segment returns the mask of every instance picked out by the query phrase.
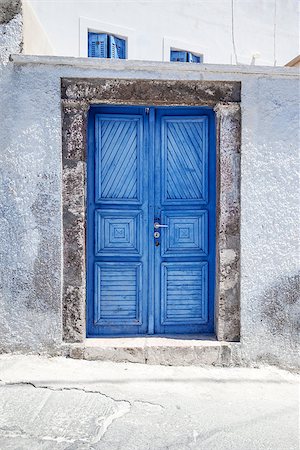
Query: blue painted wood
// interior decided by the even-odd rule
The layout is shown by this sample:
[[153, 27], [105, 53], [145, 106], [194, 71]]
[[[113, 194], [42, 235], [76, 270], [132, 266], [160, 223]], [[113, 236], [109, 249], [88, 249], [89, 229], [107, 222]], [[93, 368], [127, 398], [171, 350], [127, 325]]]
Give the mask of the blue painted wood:
[[161, 309], [160, 326], [167, 326], [169, 325], [174, 327], [178, 324], [181, 328], [185, 327], [189, 328], [192, 325], [206, 324], [208, 320], [208, 301], [207, 294], [208, 290], [207, 286], [208, 266], [207, 262], [163, 262], [161, 265]]
[[187, 62], [188, 60], [188, 55], [186, 51], [182, 51], [172, 50], [170, 52], [170, 61], [181, 62]]
[[87, 336], [142, 334], [147, 333], [148, 325], [147, 283], [148, 263], [148, 169], [148, 157], [147, 140], [144, 132], [145, 108], [92, 108], [89, 117], [88, 174], [87, 243], [87, 315], [88, 321]]
[[137, 255], [141, 256], [141, 212], [133, 210], [131, 211], [111, 210], [103, 209], [97, 209], [95, 212], [95, 256], [118, 256], [122, 254], [129, 255]]
[[126, 59], [126, 40], [111, 35], [100, 33], [88, 32], [88, 57], [104, 58], [121, 59]]
[[118, 38], [114, 36], [109, 36], [109, 58], [118, 59], [125, 59], [126, 57], [126, 42], [124, 39]]
[[[89, 122], [87, 235], [87, 298], [88, 336], [111, 335], [128, 335], [162, 333], [213, 333], [215, 270], [215, 184], [215, 139], [214, 112], [207, 108], [163, 108], [109, 107], [91, 107]], [[161, 237], [154, 239], [154, 220], [169, 226], [159, 230]]]
[[156, 134], [155, 157], [156, 164], [155, 179], [155, 216], [168, 228], [161, 228], [160, 246], [155, 248], [155, 333], [213, 333], [215, 270], [215, 231], [216, 223], [215, 198], [216, 194], [214, 113], [210, 109], [192, 108], [162, 108], [157, 110], [156, 119]]
[[97, 327], [102, 325], [108, 327], [129, 325], [140, 325], [142, 322], [141, 318], [142, 304], [141, 291], [142, 293], [142, 264], [131, 262], [95, 262], [95, 269], [94, 307], [94, 323]]
[[202, 60], [201, 56], [193, 54], [193, 53], [185, 51], [175, 50], [171, 50], [170, 53], [170, 61], [185, 62], [201, 63], [203, 61]]
[[90, 32], [88, 34], [88, 57], [107, 58], [108, 56], [108, 51], [107, 53], [108, 45], [108, 38], [107, 34], [102, 34]]
[[185, 210], [171, 210], [163, 211], [161, 215], [162, 224], [167, 224], [168, 228], [164, 229], [162, 233], [161, 243], [162, 247], [162, 256], [170, 256], [179, 257], [186, 253], [189, 256], [208, 256], [208, 210]]
[[97, 163], [95, 167], [96, 173], [96, 201], [101, 202], [119, 204], [137, 204], [141, 203], [141, 181], [143, 174], [141, 164], [143, 123], [142, 125], [142, 116], [108, 114], [104, 115], [98, 115], [96, 125], [96, 139]]
[[207, 143], [208, 137], [208, 122], [207, 117], [189, 117], [183, 116], [167, 117], [161, 118], [162, 136], [161, 142], [162, 174], [162, 190], [163, 202], [167, 204], [177, 205], [182, 204], [182, 200], [187, 200], [192, 204], [207, 203], [208, 187], [207, 179], [208, 175], [208, 167], [207, 163], [208, 147]]
[[188, 54], [188, 62], [198, 63], [202, 62], [201, 59], [201, 57], [190, 52]]

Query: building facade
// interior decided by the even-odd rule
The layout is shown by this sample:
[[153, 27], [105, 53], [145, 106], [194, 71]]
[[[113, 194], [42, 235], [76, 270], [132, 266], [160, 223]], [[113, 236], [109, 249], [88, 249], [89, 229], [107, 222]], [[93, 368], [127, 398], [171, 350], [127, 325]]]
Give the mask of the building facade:
[[24, 3], [24, 23], [25, 53], [29, 54], [86, 57], [88, 53], [88, 32], [113, 35], [126, 41], [126, 57], [131, 60], [170, 61], [170, 53], [171, 49], [191, 52], [200, 57], [205, 64], [234, 64], [283, 66], [299, 53], [299, 3], [295, 0], [210, 0], [139, 1], [97, 1], [89, 2], [77, 0], [71, 3], [67, 1], [49, 1], [27, 0]]
[[114, 61], [109, 59], [33, 56], [21, 54], [23, 38], [23, 17], [17, 1], [14, 8], [1, 16], [1, 176], [2, 180], [0, 346], [2, 352], [33, 352], [81, 357], [167, 364], [273, 364], [292, 368], [298, 366], [299, 330], [297, 319], [299, 308], [299, 215], [297, 175], [298, 156], [298, 99], [294, 96], [299, 87], [299, 73], [293, 68], [244, 67], [166, 62]]

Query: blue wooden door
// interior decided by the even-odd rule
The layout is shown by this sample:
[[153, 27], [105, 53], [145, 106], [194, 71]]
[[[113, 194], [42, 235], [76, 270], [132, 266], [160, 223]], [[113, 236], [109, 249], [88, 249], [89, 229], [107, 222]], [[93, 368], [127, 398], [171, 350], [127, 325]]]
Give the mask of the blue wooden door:
[[214, 117], [211, 110], [203, 108], [100, 107], [91, 109], [89, 121], [87, 227], [87, 336], [192, 333], [213, 333], [214, 279], [215, 267], [215, 156]]
[[155, 219], [160, 235], [160, 245], [155, 248], [155, 333], [196, 333], [213, 331], [213, 311], [215, 236], [215, 151], [213, 144], [213, 116], [207, 111], [199, 109], [160, 109], [156, 112], [155, 169]]

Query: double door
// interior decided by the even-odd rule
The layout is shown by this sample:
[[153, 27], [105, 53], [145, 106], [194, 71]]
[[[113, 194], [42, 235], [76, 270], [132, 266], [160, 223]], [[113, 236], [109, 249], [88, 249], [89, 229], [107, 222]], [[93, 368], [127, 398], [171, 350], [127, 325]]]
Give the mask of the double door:
[[87, 336], [117, 336], [149, 334], [213, 333], [214, 290], [215, 280], [215, 184], [215, 133], [213, 111], [204, 108], [162, 107], [112, 107], [104, 106], [91, 109], [89, 117], [87, 217]]

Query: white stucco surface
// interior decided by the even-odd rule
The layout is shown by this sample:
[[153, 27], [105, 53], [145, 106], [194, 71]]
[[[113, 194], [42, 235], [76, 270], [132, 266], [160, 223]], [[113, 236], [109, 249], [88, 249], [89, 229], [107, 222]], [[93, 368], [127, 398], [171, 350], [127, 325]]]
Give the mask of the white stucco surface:
[[242, 85], [241, 214], [241, 350], [244, 363], [273, 363], [292, 368], [298, 364], [298, 332], [297, 317], [299, 310], [297, 284], [299, 277], [299, 187], [297, 175], [299, 168], [298, 102], [299, 80], [296, 69], [261, 69], [257, 73], [254, 68], [230, 68], [206, 65], [197, 67], [186, 64], [128, 62], [99, 60], [92, 69], [75, 59], [73, 68], [69, 60], [37, 58], [33, 61], [23, 56], [16, 56], [13, 61], [1, 69], [0, 94], [1, 98], [0, 117], [0, 161], [1, 184], [0, 203], [1, 207], [0, 224], [1, 284], [0, 311], [0, 351], [59, 352], [61, 347], [62, 230], [61, 130], [60, 77], [93, 77], [122, 78], [240, 80]]
[[[1, 105], [0, 112], [1, 172], [0, 259], [1, 285], [0, 310], [0, 350], [5, 351], [25, 351], [60, 352], [62, 340], [61, 288], [62, 284], [61, 123], [60, 90], [60, 77], [84, 77], [211, 80], [238, 80], [242, 82], [242, 157], [241, 200], [242, 204], [241, 223], [241, 346], [243, 361], [255, 363], [260, 362], [274, 363], [292, 367], [297, 364], [297, 283], [299, 279], [299, 247], [298, 232], [299, 210], [299, 190], [297, 170], [299, 166], [298, 105], [299, 80], [297, 70], [237, 67], [164, 63], [110, 61], [69, 58], [40, 58], [16, 56], [13, 63], [7, 63], [9, 53], [20, 52], [22, 44], [22, 18], [18, 14], [7, 24], [1, 25], [2, 64], [0, 85]], [[63, 29], [64, 2], [53, 2], [52, 13], [58, 30]], [[162, 36], [151, 39], [153, 47], [146, 58], [142, 52], [136, 54], [136, 59], [159, 59], [156, 52]], [[61, 53], [77, 55], [77, 47], [71, 48], [71, 33], [66, 36], [66, 49]], [[75, 2], [74, 10], [69, 13], [76, 27], [81, 2]], [[193, 11], [195, 5], [188, 3], [181, 13]], [[170, 21], [173, 25], [179, 10], [177, 4]], [[229, 14], [223, 1], [222, 20]], [[231, 62], [229, 53], [224, 52], [224, 62]], [[167, 26], [161, 19], [156, 26]], [[293, 2], [286, 2], [288, 12]]]
[[8, 60], [11, 53], [19, 53], [22, 51], [23, 43], [23, 19], [22, 14], [18, 13], [8, 22], [0, 23], [0, 67], [6, 65]]
[[[192, 0], [120, 1], [91, 1], [79, 0], [73, 1], [71, 8], [69, 0], [25, 0], [25, 4], [29, 3], [53, 50], [53, 54], [61, 56], [87, 56], [87, 46], [86, 39], [88, 30], [115, 34], [128, 39], [128, 59], [137, 60], [169, 61], [171, 47], [203, 54], [205, 63], [226, 64], [284, 65], [299, 53], [298, 0], [206, 0], [196, 1]], [[26, 37], [26, 54], [45, 54], [37, 43], [33, 33]]]

